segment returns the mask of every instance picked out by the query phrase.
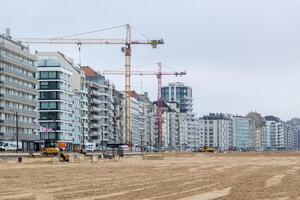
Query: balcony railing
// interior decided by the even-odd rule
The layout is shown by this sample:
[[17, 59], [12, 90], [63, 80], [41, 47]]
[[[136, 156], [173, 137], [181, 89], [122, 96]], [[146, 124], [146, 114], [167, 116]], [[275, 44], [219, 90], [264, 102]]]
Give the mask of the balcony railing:
[[92, 112], [100, 112], [100, 108], [98, 107], [92, 106], [91, 109]]
[[5, 81], [4, 84], [9, 87], [10, 86], [15, 88], [16, 89], [20, 89], [26, 92], [32, 93], [33, 94], [37, 94], [38, 91], [36, 89], [27, 87], [13, 82], [7, 81]]
[[6, 67], [4, 68], [0, 68], [1, 71], [11, 74], [13, 76], [23, 78], [27, 80], [29, 80], [33, 82], [37, 82], [37, 79], [35, 77], [27, 75], [27, 74], [20, 73], [20, 72], [16, 70], [12, 70]]
[[[16, 100], [21, 103], [28, 104], [33, 106], [37, 106], [38, 103], [37, 100], [32, 99], [28, 99], [17, 96], [12, 95], [8, 94], [3, 95], [4, 98], [7, 98], [12, 100]], [[1, 98], [1, 94], [0, 96]]]
[[0, 55], [0, 60], [6, 61], [17, 65], [23, 68], [29, 69], [28, 70], [33, 72], [37, 72], [37, 71], [36, 67], [27, 63], [23, 62], [20, 61], [12, 58], [8, 56], [6, 56]]

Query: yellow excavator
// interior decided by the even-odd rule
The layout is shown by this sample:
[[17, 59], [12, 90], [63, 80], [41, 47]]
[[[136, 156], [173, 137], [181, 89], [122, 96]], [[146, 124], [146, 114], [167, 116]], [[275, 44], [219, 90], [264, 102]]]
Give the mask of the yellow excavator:
[[203, 152], [214, 153], [215, 151], [215, 149], [211, 148], [209, 148], [209, 147], [205, 145], [205, 146], [199, 149], [199, 152]]

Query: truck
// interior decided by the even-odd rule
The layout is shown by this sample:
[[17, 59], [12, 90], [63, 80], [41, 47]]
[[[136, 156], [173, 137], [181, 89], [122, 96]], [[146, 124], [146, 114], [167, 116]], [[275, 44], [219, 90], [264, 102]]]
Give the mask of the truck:
[[96, 143], [92, 142], [87, 142], [89, 143], [85, 143], [84, 146], [84, 151], [87, 152], [94, 152], [96, 148]]
[[[1, 141], [0, 144], [0, 151], [3, 152], [9, 152], [9, 151], [13, 152], [17, 151], [17, 142], [15, 141]], [[22, 151], [22, 143], [20, 142], [18, 142], [18, 150], [21, 151]]]

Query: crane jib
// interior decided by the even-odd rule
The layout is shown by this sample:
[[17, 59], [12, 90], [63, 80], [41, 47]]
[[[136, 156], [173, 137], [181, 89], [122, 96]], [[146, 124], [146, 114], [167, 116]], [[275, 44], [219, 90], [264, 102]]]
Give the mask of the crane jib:
[[[74, 38], [70, 39], [66, 38], [15, 38], [15, 40], [20, 42], [24, 43], [49, 44], [127, 44], [127, 42], [123, 39], [98, 39], [78, 38]], [[152, 45], [164, 44], [163, 40], [133, 40], [129, 43], [132, 44], [148, 44], [154, 46]]]

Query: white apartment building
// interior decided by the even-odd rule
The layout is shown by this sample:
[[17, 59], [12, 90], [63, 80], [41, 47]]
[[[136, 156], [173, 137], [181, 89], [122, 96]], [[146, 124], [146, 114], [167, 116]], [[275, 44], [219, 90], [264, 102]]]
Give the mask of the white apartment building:
[[285, 123], [280, 120], [279, 118], [272, 116], [267, 116], [263, 119], [265, 119], [263, 127], [264, 136], [265, 138], [264, 149], [275, 149], [277, 150], [282, 149], [284, 148], [285, 140], [284, 142], [285, 136], [284, 137], [285, 131]]
[[256, 112], [251, 112], [247, 114], [248, 119], [249, 118], [252, 119], [253, 125], [253, 126], [252, 145], [253, 149], [258, 150], [263, 150], [264, 137], [263, 134], [263, 120], [264, 120], [260, 113]]
[[[37, 84], [36, 75], [37, 71], [36, 62], [36, 57], [29, 53], [28, 47], [23, 45], [18, 42], [12, 40], [8, 29], [6, 35], [0, 35], [0, 140], [11, 140], [16, 141], [17, 137], [17, 130], [18, 130], [18, 140], [22, 146], [23, 151], [27, 151], [39, 148], [37, 143], [34, 142], [40, 138], [36, 132], [37, 128], [36, 120], [37, 116], [36, 110], [37, 104]], [[18, 129], [15, 122], [18, 121]]]
[[185, 113], [180, 113], [186, 118], [187, 130], [187, 149], [191, 150], [195, 150], [199, 149], [200, 145], [200, 132], [199, 119], [197, 118], [195, 113], [192, 113], [189, 112]]
[[96, 143], [96, 146], [105, 146], [108, 144], [114, 143], [115, 139], [114, 118], [114, 104], [113, 89], [113, 85], [109, 83], [110, 82], [104, 79], [106, 78], [91, 68], [89, 67], [81, 67], [81, 69], [84, 73], [86, 78], [86, 86], [88, 93], [88, 114], [89, 112], [88, 119], [89, 124], [88, 127], [88, 141]]
[[217, 149], [221, 151], [224, 151], [230, 149], [230, 145], [232, 136], [232, 122], [231, 117], [223, 114], [210, 114], [206, 116], [201, 117], [199, 122], [200, 126], [201, 143], [200, 146], [206, 146]]
[[233, 132], [232, 137], [233, 143], [232, 141], [232, 146], [234, 150], [248, 150], [252, 149], [252, 140], [254, 132], [254, 127], [252, 119], [246, 117], [238, 116], [233, 116], [232, 119]]
[[179, 109], [175, 108], [177, 107], [170, 104], [165, 104], [164, 102], [163, 115], [163, 122], [162, 126], [163, 134], [163, 139], [164, 149], [172, 151], [173, 150], [178, 150], [179, 145], [179, 141], [180, 137], [179, 134], [179, 126], [178, 115]]
[[54, 143], [56, 146], [70, 150], [79, 150], [81, 141], [81, 120], [82, 116], [81, 105], [85, 105], [81, 101], [82, 96], [81, 92], [85, 90], [84, 83], [84, 76], [80, 70], [79, 66], [75, 65], [73, 59], [69, 58], [60, 52], [37, 52], [36, 55], [38, 59], [38, 64], [39, 102], [39, 120], [38, 120], [40, 128], [39, 134], [41, 139], [45, 145]]
[[143, 127], [142, 144], [144, 148], [144, 151], [149, 151], [153, 149], [155, 144], [155, 140], [156, 128], [156, 119], [157, 117], [156, 112], [156, 108], [150, 100], [148, 96], [148, 93], [143, 93], [145, 94], [141, 95], [143, 108]]

